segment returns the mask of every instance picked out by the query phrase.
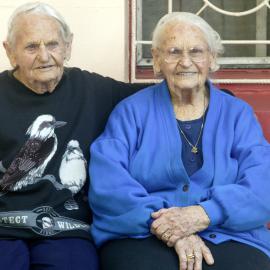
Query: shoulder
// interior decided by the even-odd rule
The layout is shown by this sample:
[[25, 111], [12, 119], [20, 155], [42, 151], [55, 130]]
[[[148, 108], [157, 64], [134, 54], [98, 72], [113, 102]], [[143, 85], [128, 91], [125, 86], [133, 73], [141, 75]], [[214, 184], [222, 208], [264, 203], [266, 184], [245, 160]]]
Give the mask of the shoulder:
[[10, 71], [6, 70], [0, 73], [0, 79], [1, 83], [3, 83], [7, 81], [11, 78]]
[[16, 80], [12, 77], [11, 72], [12, 71], [6, 70], [0, 73], [0, 92], [5, 93], [6, 95], [8, 89], [12, 88], [13, 88], [13, 90], [16, 85], [17, 87]]
[[94, 72], [91, 72], [77, 68], [65, 68], [65, 77], [69, 80], [71, 84], [75, 84], [78, 85], [83, 84], [84, 89], [89, 89], [97, 95], [101, 95], [106, 94], [111, 96], [114, 105], [124, 98], [133, 94], [142, 89], [146, 84], [131, 83], [120, 81], [110, 77], [101, 75]]
[[105, 103], [107, 98], [109, 103], [113, 103], [114, 95], [117, 96], [118, 92], [114, 94], [114, 90], [117, 89], [115, 80], [109, 77], [105, 77], [99, 74], [85, 70], [82, 70], [78, 68], [65, 68], [64, 75], [63, 74], [64, 80], [64, 87], [70, 87], [78, 92], [84, 93], [91, 96], [94, 100], [104, 100]]
[[223, 111], [224, 110], [228, 110], [231, 112], [240, 113], [244, 111], [253, 111], [252, 107], [246, 102], [242, 99], [236, 96], [234, 96], [223, 91], [217, 87], [211, 84], [210, 85], [211, 96], [212, 95], [214, 96], [213, 99], [215, 102], [221, 103]]
[[65, 68], [64, 72], [64, 76], [71, 80], [81, 79], [86, 80], [92, 83], [101, 83], [115, 81], [111, 78], [102, 76], [102, 75], [92, 72], [75, 67], [71, 67], [73, 68]]
[[6, 70], [0, 73], [0, 78], [2, 79], [7, 77], [9, 72], [10, 71]]

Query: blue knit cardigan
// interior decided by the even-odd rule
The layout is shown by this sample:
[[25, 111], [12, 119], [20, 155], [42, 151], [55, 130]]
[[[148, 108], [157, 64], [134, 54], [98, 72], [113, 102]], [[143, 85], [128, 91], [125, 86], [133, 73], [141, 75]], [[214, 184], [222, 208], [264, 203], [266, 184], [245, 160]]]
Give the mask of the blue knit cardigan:
[[[203, 166], [190, 177], [186, 173], [181, 158], [181, 150], [182, 146], [167, 85], [164, 80], [162, 83], [149, 87], [122, 101], [115, 109], [111, 115], [104, 132], [93, 144], [91, 148], [90, 176], [91, 182], [89, 193], [90, 206], [93, 210], [93, 223], [91, 231], [97, 246], [110, 239], [129, 237], [134, 238], [142, 238], [150, 235], [149, 228], [151, 221], [151, 213], [161, 208], [167, 208], [177, 206], [201, 205], [210, 217], [211, 223], [208, 229], [200, 233], [201, 237], [217, 244], [231, 239], [257, 247], [270, 257], [270, 233], [264, 225], [270, 218], [270, 147], [263, 135], [262, 130], [250, 106], [243, 101], [222, 92], [209, 82], [210, 100], [202, 138], [203, 152]], [[182, 187], [186, 185], [190, 185], [188, 191]]]

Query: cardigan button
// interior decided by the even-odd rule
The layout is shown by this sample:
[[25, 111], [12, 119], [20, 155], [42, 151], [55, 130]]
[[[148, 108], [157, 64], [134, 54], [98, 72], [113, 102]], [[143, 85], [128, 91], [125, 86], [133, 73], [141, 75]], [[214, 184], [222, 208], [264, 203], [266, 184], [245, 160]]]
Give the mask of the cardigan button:
[[209, 237], [213, 239], [216, 238], [216, 234], [210, 234]]
[[190, 185], [186, 184], [182, 187], [183, 192], [187, 192], [189, 190], [189, 186]]

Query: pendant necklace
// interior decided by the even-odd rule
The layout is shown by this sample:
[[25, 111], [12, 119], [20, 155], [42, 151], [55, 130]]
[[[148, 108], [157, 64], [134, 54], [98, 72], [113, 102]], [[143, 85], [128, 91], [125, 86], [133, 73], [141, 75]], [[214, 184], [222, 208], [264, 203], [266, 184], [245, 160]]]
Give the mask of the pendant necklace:
[[195, 144], [192, 144], [188, 139], [186, 135], [181, 128], [177, 120], [177, 125], [180, 132], [183, 136], [184, 138], [191, 148], [191, 152], [195, 154], [199, 153], [198, 152], [198, 147], [197, 147], [202, 134], [203, 129], [204, 125], [205, 111], [206, 111], [205, 104], [205, 96], [204, 99], [204, 110], [202, 118], [203, 118], [198, 137]]

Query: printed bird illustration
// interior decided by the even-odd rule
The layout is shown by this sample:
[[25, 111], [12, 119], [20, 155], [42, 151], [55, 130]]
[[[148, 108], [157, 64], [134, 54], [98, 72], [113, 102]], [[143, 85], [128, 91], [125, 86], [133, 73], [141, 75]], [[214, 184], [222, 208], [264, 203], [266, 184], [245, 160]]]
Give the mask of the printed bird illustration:
[[77, 140], [71, 140], [68, 144], [65, 152], [63, 155], [59, 171], [59, 175], [62, 185], [63, 185], [71, 191], [73, 196], [74, 195], [80, 191], [86, 180], [86, 166], [87, 164], [82, 151]]
[[58, 128], [66, 124], [66, 122], [58, 121], [51, 115], [39, 115], [32, 124], [27, 130], [26, 135], [29, 135], [29, 139], [25, 143], [10, 165], [7, 169], [0, 181], [0, 187], [4, 190], [12, 190], [16, 191], [30, 184], [34, 184], [41, 178], [48, 163], [52, 158], [56, 152], [58, 143], [56, 135], [54, 132], [56, 127]]
[[[85, 183], [86, 179], [86, 169], [87, 163], [83, 155], [83, 153], [79, 145], [78, 141], [72, 139], [68, 144], [65, 152], [63, 155], [59, 171], [59, 175], [62, 185], [71, 191], [72, 196], [79, 192]], [[68, 210], [76, 210], [80, 208], [73, 198], [65, 202], [64, 207]]]

